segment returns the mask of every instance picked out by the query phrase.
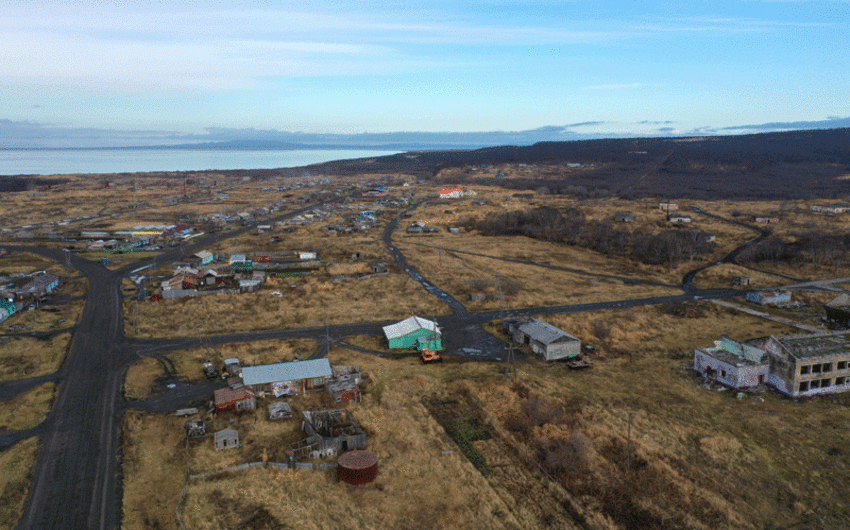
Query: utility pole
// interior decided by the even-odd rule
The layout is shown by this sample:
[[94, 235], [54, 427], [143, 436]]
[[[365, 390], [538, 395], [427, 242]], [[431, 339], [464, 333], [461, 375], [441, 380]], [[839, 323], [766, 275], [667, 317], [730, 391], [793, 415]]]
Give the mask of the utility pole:
[[628, 413], [627, 450], [627, 464], [626, 471], [630, 473], [631, 467], [631, 429], [632, 419], [634, 415], [633, 411]]
[[[509, 337], [508, 358], [508, 374], [513, 376], [514, 379], [518, 378], [514, 361], [513, 344], [513, 337]], [[501, 309], [503, 322], [507, 318], [507, 314], [504, 303], [503, 292], [501, 286], [501, 274], [496, 273], [498, 291], [499, 291]]]

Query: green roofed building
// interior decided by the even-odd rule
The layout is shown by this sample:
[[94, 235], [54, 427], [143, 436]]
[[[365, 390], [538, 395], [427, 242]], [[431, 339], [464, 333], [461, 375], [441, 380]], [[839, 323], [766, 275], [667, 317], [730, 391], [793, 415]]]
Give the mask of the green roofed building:
[[389, 349], [427, 349], [437, 351], [442, 351], [443, 349], [440, 330], [436, 323], [416, 316], [414, 316], [395, 324], [387, 326], [383, 328], [384, 332], [389, 344]]

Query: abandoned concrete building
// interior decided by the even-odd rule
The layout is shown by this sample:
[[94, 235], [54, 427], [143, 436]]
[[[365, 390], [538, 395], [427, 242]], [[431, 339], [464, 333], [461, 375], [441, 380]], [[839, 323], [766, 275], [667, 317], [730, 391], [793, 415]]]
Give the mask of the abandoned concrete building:
[[794, 397], [830, 393], [838, 393], [850, 390], [850, 331], [823, 334], [799, 335], [780, 337], [771, 337], [764, 346], [770, 357], [770, 383], [783, 393]]
[[303, 411], [302, 429], [306, 438], [289, 446], [297, 457], [307, 457], [311, 458], [330, 457], [351, 450], [364, 448], [366, 444], [366, 433], [348, 410], [342, 409], [338, 410], [316, 411]]
[[760, 344], [742, 344], [723, 336], [713, 347], [695, 350], [694, 369], [705, 377], [736, 389], [745, 389], [767, 383], [786, 395], [795, 397], [850, 391], [850, 331], [821, 334], [809, 334], [767, 338]]
[[824, 305], [824, 320], [829, 328], [839, 330], [850, 328], [850, 295], [844, 293]]
[[765, 383], [768, 378], [768, 365], [767, 352], [763, 349], [733, 340], [724, 335], [720, 340], [715, 341], [714, 346], [695, 350], [694, 359], [694, 370], [701, 374], [705, 377], [735, 389], [740, 389], [756, 387]]
[[579, 356], [581, 352], [581, 340], [547, 323], [532, 319], [520, 319], [516, 320], [507, 320], [503, 322], [504, 329], [510, 334], [515, 342], [529, 345], [532, 351], [548, 361]]

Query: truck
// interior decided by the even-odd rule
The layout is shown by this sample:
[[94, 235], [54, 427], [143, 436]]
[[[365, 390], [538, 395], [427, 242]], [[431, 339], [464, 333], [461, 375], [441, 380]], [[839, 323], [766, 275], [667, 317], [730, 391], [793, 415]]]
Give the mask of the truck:
[[420, 357], [423, 363], [427, 364], [437, 362], [443, 362], [440, 354], [438, 351], [424, 348], [420, 352]]

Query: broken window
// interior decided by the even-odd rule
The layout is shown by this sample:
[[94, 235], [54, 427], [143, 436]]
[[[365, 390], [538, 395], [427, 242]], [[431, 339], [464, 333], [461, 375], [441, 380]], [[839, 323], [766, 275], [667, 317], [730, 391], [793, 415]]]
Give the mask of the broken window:
[[821, 388], [825, 388], [831, 386], [831, 380], [829, 379], [824, 379], [822, 380], [821, 381]]
[[813, 373], [820, 373], [821, 371], [821, 365], [819, 364], [815, 364], [811, 366], [812, 372]]
[[800, 371], [801, 375], [809, 374], [810, 372], [811, 367], [807, 365], [806, 366], [802, 366], [800, 367]]
[[721, 370], [721, 377], [725, 378], [726, 376], [726, 372], [725, 370]]
[[846, 384], [847, 380], [847, 377], [845, 376], [841, 376], [843, 377], [837, 377], [835, 380], [835, 385], [842, 385]]
[[813, 380], [809, 382], [811, 390], [812, 389], [814, 389], [819, 388], [820, 384], [819, 386], [820, 381], [818, 380]]
[[847, 362], [845, 361], [838, 361], [837, 364], [837, 370], [843, 370], [847, 368]]
[[799, 388], [797, 389], [801, 392], [806, 391], [809, 389], [809, 382], [805, 382], [805, 381], [799, 383]]
[[822, 371], [825, 372], [831, 372], [832, 370], [832, 363], [824, 363], [822, 366]]

